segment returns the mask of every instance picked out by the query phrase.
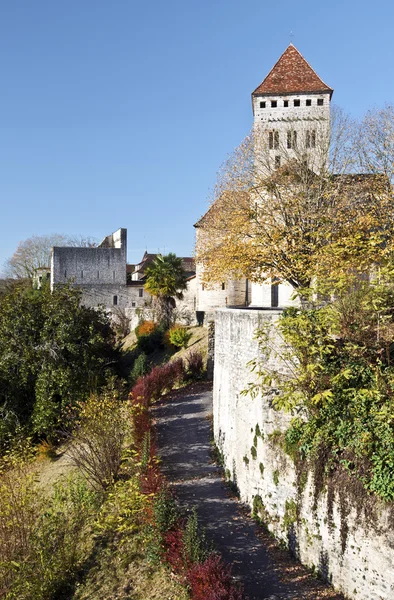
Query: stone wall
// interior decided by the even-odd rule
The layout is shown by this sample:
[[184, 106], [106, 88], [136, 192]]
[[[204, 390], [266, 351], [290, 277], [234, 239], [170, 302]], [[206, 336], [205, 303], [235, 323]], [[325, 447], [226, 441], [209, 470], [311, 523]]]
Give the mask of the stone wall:
[[279, 310], [221, 309], [216, 312], [215, 333], [214, 413], [214, 432], [216, 443], [223, 454], [227, 475], [238, 485], [241, 499], [253, 507], [278, 539], [283, 540], [304, 564], [316, 570], [349, 598], [356, 600], [391, 600], [394, 596], [394, 536], [390, 508], [370, 498], [367, 512], [342, 488], [333, 484], [317, 492], [313, 472], [305, 466], [301, 473], [278, 444], [279, 434], [287, 429], [291, 416], [272, 409], [269, 395], [253, 399], [240, 393], [254, 377], [246, 363], [256, 357], [259, 351], [253, 332], [264, 322], [274, 322], [280, 314]]
[[53, 247], [51, 254], [51, 290], [56, 285], [70, 282], [75, 285], [83, 286], [90, 285], [126, 285], [126, 269], [127, 233], [126, 229], [120, 229], [106, 238], [105, 238], [100, 246], [92, 248], [86, 247]]

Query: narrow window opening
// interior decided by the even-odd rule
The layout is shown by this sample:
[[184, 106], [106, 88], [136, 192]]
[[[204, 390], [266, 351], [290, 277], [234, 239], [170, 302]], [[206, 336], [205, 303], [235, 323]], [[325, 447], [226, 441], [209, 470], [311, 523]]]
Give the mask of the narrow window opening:
[[298, 99], [296, 100], [294, 100], [294, 107], [300, 107], [300, 100]]
[[81, 272], [81, 279], [83, 279], [83, 269]]
[[221, 287], [222, 290], [225, 290], [225, 284], [226, 283], [222, 282]]
[[271, 103], [271, 108], [276, 108], [277, 106], [277, 102], [276, 100], [272, 100]]
[[139, 297], [143, 297], [143, 290], [141, 287], [139, 290]]
[[306, 134], [306, 147], [309, 148], [315, 148], [316, 146], [316, 131], [314, 130], [312, 131], [307, 131]]
[[64, 278], [68, 277], [67, 276], [67, 272], [65, 269], [64, 274]]
[[287, 134], [287, 148], [289, 149], [294, 148], [292, 149], [296, 148], [297, 142], [297, 132], [295, 131], [288, 131]]
[[275, 168], [279, 168], [281, 163], [281, 157], [279, 156], [275, 156]]
[[286, 100], [284, 102], [284, 106], [286, 109], [289, 105], [289, 102], [290, 101]]
[[273, 308], [278, 307], [279, 303], [279, 287], [277, 283], [273, 283], [271, 286], [271, 307]]
[[266, 103], [265, 101], [261, 101], [260, 104], [260, 108], [266, 108]]
[[99, 279], [99, 271], [97, 271], [97, 279]]
[[280, 132], [276, 131], [274, 133], [274, 148], [277, 149], [279, 148], [279, 133]]
[[317, 99], [317, 105], [319, 106], [323, 106], [324, 104], [324, 99], [320, 98], [321, 99]]
[[205, 289], [205, 287], [203, 283], [201, 287], [202, 291], [206, 290]]
[[115, 271], [113, 271], [113, 280], [115, 280]]
[[114, 306], [118, 305], [118, 297], [119, 296], [115, 295], [113, 297], [113, 304]]
[[269, 132], [269, 149], [273, 149], [274, 145], [273, 139], [274, 141], [274, 136], [273, 132]]
[[132, 302], [132, 307], [135, 307], [136, 305], [136, 303], [134, 302]]
[[306, 106], [311, 106], [311, 99], [307, 99], [306, 102]]

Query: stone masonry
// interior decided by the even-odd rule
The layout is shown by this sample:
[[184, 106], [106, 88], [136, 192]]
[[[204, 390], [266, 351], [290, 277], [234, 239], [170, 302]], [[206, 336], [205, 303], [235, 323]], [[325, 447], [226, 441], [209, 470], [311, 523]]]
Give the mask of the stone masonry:
[[310, 471], [301, 485], [293, 462], [275, 441], [280, 433], [287, 429], [292, 416], [272, 409], [269, 396], [253, 398], [240, 394], [254, 378], [247, 363], [258, 355], [259, 349], [253, 334], [262, 323], [275, 322], [281, 312], [276, 310], [220, 309], [217, 313], [215, 327], [214, 416], [215, 441], [223, 455], [227, 475], [237, 484], [241, 499], [255, 509], [273, 534], [290, 548], [304, 564], [314, 569], [351, 600], [392, 600], [394, 596], [394, 534], [390, 509], [377, 500], [370, 515], [356, 509], [356, 503], [343, 495], [343, 490], [337, 488], [330, 497], [325, 487], [317, 497], [314, 491], [314, 475]]

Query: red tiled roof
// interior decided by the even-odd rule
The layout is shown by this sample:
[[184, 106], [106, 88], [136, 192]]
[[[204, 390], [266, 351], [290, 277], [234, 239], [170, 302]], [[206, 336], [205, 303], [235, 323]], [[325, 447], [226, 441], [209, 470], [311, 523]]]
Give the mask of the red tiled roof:
[[290, 44], [261, 84], [256, 89], [252, 95], [269, 94], [276, 94], [318, 92], [330, 92], [331, 95], [333, 90], [323, 82], [309, 64], [299, 52], [292, 43]]

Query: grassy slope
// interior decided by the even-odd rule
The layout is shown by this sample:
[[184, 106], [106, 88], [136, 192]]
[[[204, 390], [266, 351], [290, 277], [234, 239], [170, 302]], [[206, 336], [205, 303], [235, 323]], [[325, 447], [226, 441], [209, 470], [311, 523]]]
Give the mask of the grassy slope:
[[[97, 545], [94, 554], [88, 559], [84, 570], [72, 590], [64, 596], [64, 600], [139, 600], [187, 600], [188, 595], [167, 570], [159, 565], [153, 565], [146, 558], [141, 540], [137, 537], [132, 542], [128, 541], [123, 545], [114, 544], [110, 542], [106, 545]], [[75, 468], [63, 450], [59, 448], [53, 461], [42, 453], [35, 463], [37, 471], [39, 488], [46, 493], [50, 492], [56, 482], [66, 477]], [[202, 353], [205, 359], [207, 354], [207, 329], [199, 327], [191, 327], [192, 335], [187, 348], [170, 355], [165, 351], [158, 351], [149, 356], [152, 363], [158, 364], [181, 357], [185, 358], [190, 350], [196, 350]], [[126, 355], [135, 345], [136, 341], [135, 334], [131, 333], [124, 341], [123, 348]]]

